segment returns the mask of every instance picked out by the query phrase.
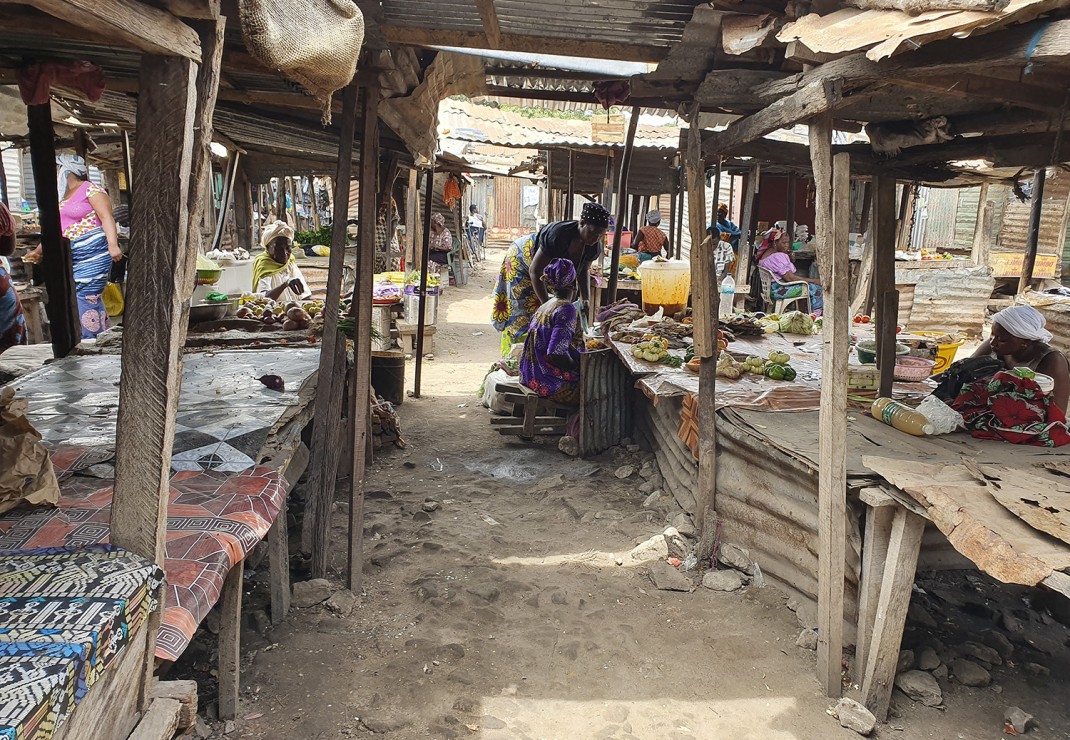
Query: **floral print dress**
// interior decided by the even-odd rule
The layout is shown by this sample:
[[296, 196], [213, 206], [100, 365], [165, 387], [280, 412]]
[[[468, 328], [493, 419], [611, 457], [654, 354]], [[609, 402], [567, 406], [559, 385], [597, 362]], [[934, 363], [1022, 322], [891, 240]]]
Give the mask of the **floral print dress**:
[[[579, 323], [579, 311], [576, 305], [553, 298], [538, 309], [531, 320], [520, 365], [521, 382], [540, 396], [562, 404], [574, 405], [579, 403], [579, 374], [578, 370], [583, 341], [583, 335]], [[547, 361], [551, 356], [566, 357], [572, 360], [574, 370], [563, 370]]]
[[539, 302], [529, 275], [529, 268], [535, 244], [535, 233], [516, 240], [509, 249], [503, 262], [493, 297], [492, 324], [496, 330], [502, 333], [501, 355], [507, 358], [513, 344], [524, 343], [533, 316], [539, 307]]

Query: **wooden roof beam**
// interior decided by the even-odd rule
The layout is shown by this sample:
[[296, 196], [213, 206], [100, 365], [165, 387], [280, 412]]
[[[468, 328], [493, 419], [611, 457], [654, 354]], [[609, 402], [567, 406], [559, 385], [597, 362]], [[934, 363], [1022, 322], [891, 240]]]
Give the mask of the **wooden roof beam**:
[[476, 4], [483, 26], [485, 30], [488, 43], [491, 48], [496, 48], [501, 44], [502, 38], [502, 33], [495, 6], [493, 0], [476, 0]]
[[954, 97], [975, 100], [986, 100], [1044, 112], [1056, 111], [1061, 107], [1065, 92], [1037, 85], [988, 77], [976, 74], [959, 72], [952, 76], [898, 76], [886, 81], [895, 86], [924, 90]]
[[792, 126], [817, 114], [833, 111], [843, 100], [842, 80], [818, 80], [781, 99], [777, 100], [762, 110], [732, 123], [724, 131], [716, 133], [703, 144], [703, 156], [727, 154], [742, 145], [749, 143], [777, 130]]
[[218, 17], [221, 11], [221, 0], [158, 0], [157, 4], [161, 5], [172, 14], [178, 17], [202, 20], [212, 20]]
[[490, 45], [487, 34], [482, 32], [447, 30], [396, 25], [384, 25], [381, 29], [388, 42], [421, 46], [444, 46], [476, 49], [564, 55], [574, 56], [578, 52], [582, 52], [585, 57], [635, 62], [658, 62], [669, 52], [666, 48], [629, 44], [552, 37], [502, 33], [498, 45]]
[[144, 52], [158, 55], [183, 57], [201, 63], [201, 47], [199, 38], [195, 31], [170, 13], [134, 0], [28, 0], [29, 4], [41, 11], [97, 35], [109, 36]]

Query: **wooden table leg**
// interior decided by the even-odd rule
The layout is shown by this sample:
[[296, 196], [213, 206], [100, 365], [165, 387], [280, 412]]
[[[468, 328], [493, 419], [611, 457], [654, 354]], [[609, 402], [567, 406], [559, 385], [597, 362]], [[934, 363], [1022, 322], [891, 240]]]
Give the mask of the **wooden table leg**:
[[859, 606], [855, 658], [852, 673], [856, 682], [861, 683], [864, 679], [867, 655], [872, 635], [886, 563], [896, 502], [884, 492], [873, 488], [861, 490], [860, 497], [867, 506], [860, 583]]
[[289, 547], [288, 540], [286, 499], [284, 498], [282, 508], [268, 532], [269, 566], [269, 574], [271, 598], [271, 624], [279, 624], [286, 616], [290, 607]]
[[222, 591], [222, 610], [218, 640], [218, 653], [219, 717], [223, 720], [235, 719], [238, 710], [240, 683], [240, 654], [241, 608], [243, 583], [244, 561], [239, 561], [230, 571], [225, 580]]
[[884, 721], [887, 716], [921, 543], [926, 520], [901, 506], [896, 506], [893, 518], [886, 561], [872, 633], [866, 653], [867, 661], [862, 688], [863, 702], [879, 721]]

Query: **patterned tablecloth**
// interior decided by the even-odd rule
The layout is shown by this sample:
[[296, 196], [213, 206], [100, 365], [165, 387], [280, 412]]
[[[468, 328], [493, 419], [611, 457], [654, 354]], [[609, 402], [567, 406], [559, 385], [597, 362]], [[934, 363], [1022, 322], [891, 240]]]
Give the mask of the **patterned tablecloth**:
[[154, 563], [104, 544], [81, 548], [56, 548], [0, 553], [0, 738], [50, 738], [89, 689], [106, 672], [150, 614], [158, 608], [163, 573]]
[[[223, 582], [230, 568], [246, 556], [265, 535], [282, 508], [286, 482], [276, 469], [262, 466], [239, 473], [212, 471], [179, 471], [171, 477], [164, 568], [166, 572], [165, 610], [156, 649], [156, 657], [173, 661], [181, 655], [201, 622], [219, 598]], [[93, 461], [93, 450], [63, 446], [53, 449], [51, 456], [61, 481], [62, 494], [58, 508], [16, 511], [0, 516], [0, 549], [9, 550], [60, 546], [75, 547], [103, 543], [108, 540], [113, 491], [112, 480], [78, 475], [69, 476], [70, 467]]]

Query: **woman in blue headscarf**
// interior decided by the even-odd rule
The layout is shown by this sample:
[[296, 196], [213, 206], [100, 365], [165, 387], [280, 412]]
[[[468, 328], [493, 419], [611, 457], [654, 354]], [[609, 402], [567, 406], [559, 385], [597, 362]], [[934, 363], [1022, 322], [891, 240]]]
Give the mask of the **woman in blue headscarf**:
[[573, 263], [565, 257], [551, 260], [540, 279], [551, 298], [537, 309], [530, 321], [520, 365], [521, 382], [540, 396], [564, 404], [579, 404], [579, 375], [580, 355], [583, 345], [583, 334], [579, 324], [579, 310], [574, 302], [577, 288], [577, 272]]

